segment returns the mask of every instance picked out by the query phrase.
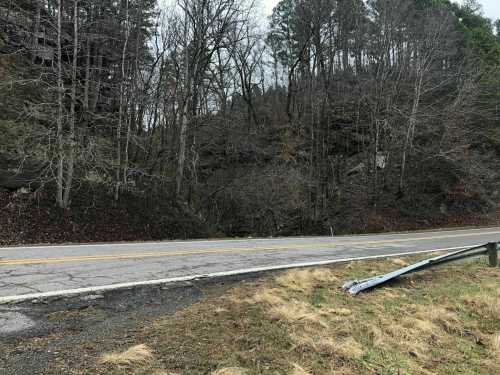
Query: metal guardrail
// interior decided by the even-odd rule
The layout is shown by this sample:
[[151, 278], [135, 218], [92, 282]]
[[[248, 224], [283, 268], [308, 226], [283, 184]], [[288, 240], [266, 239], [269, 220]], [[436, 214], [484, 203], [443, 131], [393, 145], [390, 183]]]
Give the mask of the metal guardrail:
[[491, 267], [498, 267], [498, 257], [499, 243], [494, 242], [479, 246], [460, 250], [420, 261], [416, 263], [385, 274], [361, 280], [355, 280], [347, 282], [341, 287], [350, 293], [350, 294], [355, 295], [362, 291], [368, 290], [393, 280], [403, 275], [420, 271], [450, 262], [483, 255], [488, 255], [489, 259], [489, 263]]

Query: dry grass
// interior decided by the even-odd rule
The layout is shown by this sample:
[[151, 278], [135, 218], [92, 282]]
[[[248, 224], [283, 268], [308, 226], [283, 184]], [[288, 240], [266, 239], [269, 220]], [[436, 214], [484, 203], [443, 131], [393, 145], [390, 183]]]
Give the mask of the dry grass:
[[[406, 288], [396, 287], [388, 287], [350, 299], [338, 291], [338, 276], [333, 275], [333, 269], [320, 269], [313, 270], [292, 270], [276, 278], [277, 288], [258, 289], [253, 299], [253, 303], [261, 303], [270, 318], [287, 321], [292, 332], [290, 336], [298, 352], [307, 352], [320, 357], [337, 357], [352, 364], [351, 370], [356, 371], [356, 365], [366, 357], [372, 356], [384, 358], [389, 353], [393, 353], [394, 361], [386, 361], [387, 368], [395, 368], [398, 373], [428, 373], [428, 361], [433, 359], [437, 347], [446, 348], [449, 354], [458, 340], [462, 341], [462, 345], [468, 345], [466, 337], [478, 338], [483, 335], [478, 328], [478, 324], [467, 324], [463, 318], [463, 307], [455, 301], [448, 300], [445, 290], [437, 290], [445, 297], [438, 300], [415, 300]], [[494, 319], [499, 319], [499, 298], [493, 290], [494, 285], [490, 284], [483, 291], [473, 290], [465, 294], [465, 300], [481, 316], [487, 315]], [[407, 265], [408, 261], [401, 259], [395, 259], [385, 262], [384, 267], [374, 267], [366, 271], [367, 274], [376, 274], [392, 264], [399, 266]], [[318, 306], [307, 302], [319, 287], [327, 301]], [[426, 285], [432, 287], [422, 276], [418, 275], [420, 285], [410, 285], [414, 290]], [[482, 362], [484, 368], [497, 367], [492, 358], [485, 358]], [[490, 340], [493, 353], [497, 353], [496, 348], [496, 337]], [[447, 288], [455, 288], [461, 286], [450, 283]], [[335, 289], [324, 288], [333, 284], [337, 284]], [[362, 300], [365, 306], [355, 303]]]
[[158, 370], [154, 372], [153, 371], [152, 375], [179, 375], [179, 374], [172, 372], [164, 370]]
[[[353, 297], [339, 289], [342, 281], [395, 269], [395, 260], [382, 261], [361, 262], [322, 268], [292, 270], [270, 277], [238, 285], [221, 297], [198, 303], [170, 317], [156, 321], [141, 337], [147, 337], [155, 351], [159, 368], [168, 368], [183, 374], [241, 375], [280, 374], [294, 375], [415, 374], [500, 374], [500, 332], [499, 293], [500, 269], [491, 269], [476, 261], [448, 266], [403, 278], [399, 281], [376, 290]], [[138, 363], [136, 374], [149, 374], [147, 365]], [[406, 258], [396, 262], [397, 266], [410, 262]]]
[[338, 278], [332, 269], [324, 268], [316, 268], [314, 269], [303, 269], [291, 270], [276, 278], [276, 282], [282, 287], [293, 291], [304, 292], [310, 292], [313, 288], [329, 283], [337, 282]]
[[465, 297], [464, 302], [470, 305], [475, 309], [481, 311], [482, 314], [490, 316], [498, 316], [500, 313], [500, 300], [499, 289], [497, 286], [497, 290], [493, 290], [483, 291], [479, 293]]
[[224, 313], [228, 311], [227, 309], [220, 307], [218, 307], [214, 309], [215, 313], [220, 314]]
[[101, 363], [108, 363], [106, 364], [120, 365], [143, 364], [152, 360], [153, 356], [152, 352], [147, 345], [141, 344], [132, 347], [125, 351], [121, 352], [116, 352], [106, 353], [102, 355], [101, 359]]
[[276, 306], [287, 303], [278, 289], [272, 288], [274, 289], [261, 289], [256, 292], [253, 297], [246, 299], [246, 302], [251, 303], [249, 304], [255, 303], [259, 303], [264, 304], [270, 306]]
[[[310, 324], [317, 324], [321, 326], [325, 326], [321, 313], [312, 310], [309, 304], [303, 301], [297, 299], [292, 296], [287, 295], [287, 289], [273, 288], [271, 289], [264, 289], [258, 290], [252, 298], [246, 299], [246, 302], [252, 304], [260, 304], [266, 306], [269, 312], [270, 318], [274, 320], [278, 320], [283, 319], [287, 321], [300, 322], [306, 322]], [[285, 280], [291, 280], [293, 272], [288, 272], [285, 276]], [[280, 276], [280, 282], [284, 282]], [[302, 275], [304, 274], [299, 271]]]
[[296, 301], [292, 301], [271, 307], [270, 312], [270, 317], [277, 319], [283, 319], [289, 322], [308, 324], [314, 325], [325, 328], [329, 326], [323, 319], [321, 314], [313, 310], [304, 302], [294, 300]]
[[292, 364], [292, 370], [290, 374], [291, 375], [312, 375], [311, 373], [303, 368], [297, 364], [293, 363], [295, 364]]
[[248, 374], [248, 370], [245, 369], [240, 367], [226, 367], [228, 368], [223, 368], [212, 372], [212, 375], [244, 375]]
[[498, 361], [499, 359], [500, 361], [500, 332], [493, 335], [492, 336], [490, 340], [490, 346], [492, 351], [496, 356]]
[[392, 258], [392, 263], [398, 266], [404, 267], [408, 265], [408, 262], [400, 258], [394, 258], [393, 260]]

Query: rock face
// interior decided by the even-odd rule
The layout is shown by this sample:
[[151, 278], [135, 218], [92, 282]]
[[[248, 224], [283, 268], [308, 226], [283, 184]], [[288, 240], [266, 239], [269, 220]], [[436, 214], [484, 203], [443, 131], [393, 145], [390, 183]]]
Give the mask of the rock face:
[[45, 164], [29, 160], [22, 162], [10, 154], [0, 153], [0, 189], [14, 191], [22, 188], [35, 189], [40, 186]]

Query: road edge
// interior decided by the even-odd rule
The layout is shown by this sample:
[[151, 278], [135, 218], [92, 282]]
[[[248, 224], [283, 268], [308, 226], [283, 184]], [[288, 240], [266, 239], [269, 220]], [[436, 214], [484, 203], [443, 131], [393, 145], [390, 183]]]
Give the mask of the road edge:
[[187, 282], [199, 280], [214, 279], [248, 274], [252, 274], [296, 268], [301, 268], [317, 266], [322, 266], [331, 264], [365, 260], [387, 258], [412, 255], [463, 249], [471, 246], [460, 246], [451, 248], [413, 251], [369, 256], [344, 258], [312, 262], [307, 262], [295, 263], [271, 266], [258, 267], [211, 273], [207, 274], [198, 274], [178, 277], [141, 281], [121, 283], [98, 286], [37, 293], [0, 297], [0, 305], [10, 304], [54, 298], [72, 297], [82, 295], [95, 294], [117, 290], [130, 289], [137, 287], [163, 285]]

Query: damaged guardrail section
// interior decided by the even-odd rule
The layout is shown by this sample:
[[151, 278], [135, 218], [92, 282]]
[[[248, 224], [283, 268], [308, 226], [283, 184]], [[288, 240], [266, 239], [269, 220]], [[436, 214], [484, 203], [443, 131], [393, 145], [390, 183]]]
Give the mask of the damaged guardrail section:
[[355, 280], [347, 282], [341, 287], [353, 295], [359, 294], [358, 293], [378, 286], [395, 279], [403, 275], [424, 270], [433, 267], [446, 263], [471, 257], [475, 257], [488, 254], [490, 266], [494, 267], [498, 266], [498, 257], [499, 243], [495, 242], [479, 246], [464, 249], [427, 259], [391, 272], [381, 275], [361, 280]]

